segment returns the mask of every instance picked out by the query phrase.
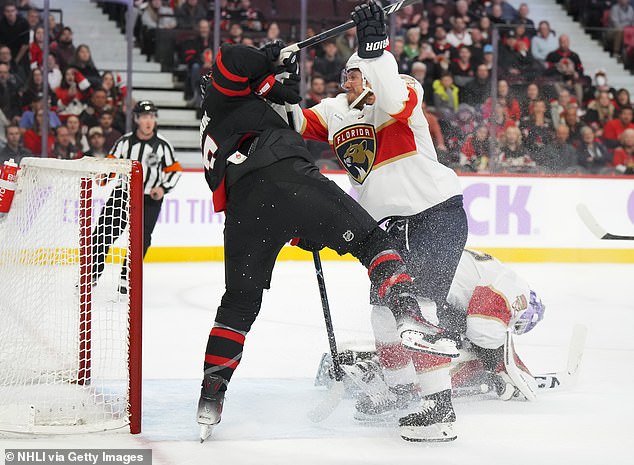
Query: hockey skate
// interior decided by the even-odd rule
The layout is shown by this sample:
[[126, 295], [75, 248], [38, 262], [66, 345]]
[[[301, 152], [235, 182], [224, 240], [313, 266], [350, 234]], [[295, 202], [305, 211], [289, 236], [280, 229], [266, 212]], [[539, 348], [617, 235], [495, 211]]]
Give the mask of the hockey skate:
[[381, 369], [377, 362], [370, 360], [358, 362], [350, 366], [341, 366], [349, 378], [361, 391], [356, 402], [354, 418], [359, 421], [366, 422], [385, 422], [395, 419], [397, 412], [408, 408], [411, 403], [420, 399], [417, 389], [413, 383], [389, 387], [382, 377]]
[[397, 319], [397, 325], [401, 340], [402, 345], [411, 350], [430, 354], [455, 358], [461, 355], [454, 340], [446, 337], [444, 330], [421, 317], [411, 313], [407, 313]]
[[445, 390], [440, 392], [424, 397], [420, 405], [420, 410], [409, 414], [399, 419], [399, 426], [401, 437], [407, 441], [420, 442], [446, 442], [454, 440], [458, 437], [454, 431], [454, 424], [456, 420], [455, 413], [453, 409], [450, 390]]
[[198, 405], [197, 417], [197, 421], [201, 427], [200, 434], [201, 443], [210, 436], [214, 426], [220, 422], [223, 406], [225, 391], [220, 391], [220, 388], [226, 383], [224, 379], [217, 375], [205, 374], [202, 384], [201, 394]]

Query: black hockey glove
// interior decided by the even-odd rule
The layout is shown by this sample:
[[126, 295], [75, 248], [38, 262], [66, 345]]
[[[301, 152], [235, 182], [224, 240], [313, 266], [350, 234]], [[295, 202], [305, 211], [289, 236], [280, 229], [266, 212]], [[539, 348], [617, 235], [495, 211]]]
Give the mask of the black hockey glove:
[[281, 51], [285, 45], [283, 41], [279, 40], [275, 40], [275, 41], [268, 43], [258, 49], [265, 54], [268, 60], [274, 63], [277, 62]]
[[300, 77], [296, 74], [292, 74], [287, 77], [282, 79], [282, 81], [276, 81], [269, 92], [264, 97], [274, 103], [282, 105], [287, 104], [298, 104], [303, 99], [300, 95]]
[[293, 246], [297, 246], [303, 249], [310, 252], [318, 252], [326, 246], [324, 245], [307, 239], [301, 238], [294, 238], [289, 242]]
[[388, 43], [385, 14], [381, 7], [371, 0], [367, 4], [357, 5], [351, 15], [357, 29], [358, 45], [358, 55], [362, 58], [374, 58], [381, 56]]

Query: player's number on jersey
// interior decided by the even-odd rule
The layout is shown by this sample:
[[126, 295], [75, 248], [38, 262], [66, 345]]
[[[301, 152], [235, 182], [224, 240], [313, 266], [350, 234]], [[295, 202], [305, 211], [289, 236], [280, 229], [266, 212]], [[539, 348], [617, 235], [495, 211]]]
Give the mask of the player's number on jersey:
[[218, 148], [218, 147], [214, 140], [207, 134], [204, 141], [203, 149], [202, 153], [203, 157], [203, 164], [205, 169], [209, 171], [213, 169], [215, 161], [215, 154]]

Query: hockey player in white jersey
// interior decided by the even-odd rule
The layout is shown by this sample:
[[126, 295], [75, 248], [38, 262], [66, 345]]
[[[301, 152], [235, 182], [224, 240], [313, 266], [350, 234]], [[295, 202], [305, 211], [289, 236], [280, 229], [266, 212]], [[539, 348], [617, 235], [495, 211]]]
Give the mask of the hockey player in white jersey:
[[[447, 300], [454, 309], [454, 329], [464, 335], [463, 354], [452, 367], [452, 382], [454, 390], [468, 386], [475, 387], [469, 392], [478, 392], [483, 387], [492, 388], [502, 400], [534, 398], [537, 387], [535, 380], [514, 350], [512, 337], [524, 334], [532, 330], [544, 317], [545, 305], [524, 279], [519, 276], [509, 267], [490, 255], [465, 249], [460, 260]], [[403, 393], [399, 386], [416, 385], [418, 380], [409, 373], [401, 369], [399, 364], [384, 358], [378, 350], [375, 357], [365, 353], [364, 359], [342, 368], [366, 396], [372, 398], [374, 403], [385, 407], [381, 413], [361, 417], [356, 413], [357, 418], [369, 421], [378, 421], [392, 418], [397, 412], [410, 410], [415, 397], [408, 393]], [[383, 328], [383, 335], [379, 326], [373, 325], [376, 340], [385, 340], [392, 331], [390, 327]], [[398, 344], [392, 333], [392, 345]]]
[[[347, 62], [341, 85], [348, 93], [325, 99], [308, 110], [293, 109], [294, 124], [305, 138], [329, 142], [358, 192], [358, 201], [399, 244], [399, 252], [406, 262], [415, 280], [417, 295], [423, 316], [433, 322], [438, 308], [444, 308], [450, 285], [467, 238], [467, 223], [459, 181], [454, 171], [439, 163], [422, 108], [423, 88], [414, 78], [398, 74], [397, 62], [391, 53], [383, 53], [387, 42], [385, 17], [380, 7], [371, 1], [355, 8], [352, 18], [356, 25], [359, 49]], [[372, 323], [377, 329], [376, 347], [381, 361], [411, 375], [404, 378], [418, 378], [416, 383], [405, 385], [390, 383], [399, 396], [406, 398], [420, 397], [419, 409], [399, 419], [401, 437], [413, 441], [447, 441], [457, 438], [453, 428], [455, 417], [451, 399], [450, 358], [412, 352], [401, 347], [395, 321], [388, 309], [373, 301]], [[385, 408], [368, 397], [356, 403], [359, 416], [379, 416]]]

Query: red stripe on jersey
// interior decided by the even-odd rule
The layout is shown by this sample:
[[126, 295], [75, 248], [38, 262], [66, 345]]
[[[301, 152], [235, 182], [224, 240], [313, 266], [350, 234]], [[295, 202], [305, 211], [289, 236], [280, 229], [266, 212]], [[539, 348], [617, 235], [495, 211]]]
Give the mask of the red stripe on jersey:
[[214, 337], [218, 337], [228, 339], [239, 343], [243, 345], [245, 340], [245, 336], [239, 333], [226, 329], [215, 327], [210, 331], [210, 336]]
[[393, 276], [384, 281], [381, 285], [378, 290], [378, 294], [381, 299], [384, 298], [390, 288], [396, 284], [402, 282], [411, 282], [412, 280], [411, 276], [407, 274], [401, 274], [396, 276]]
[[373, 260], [368, 269], [368, 275], [370, 275], [376, 266], [388, 260], [401, 261], [402, 261], [400, 255], [396, 254], [384, 254], [377, 258], [378, 259]]
[[467, 311], [467, 316], [479, 317], [499, 320], [503, 322], [507, 327], [511, 318], [511, 312], [508, 303], [505, 298], [500, 295], [496, 290], [490, 287], [477, 286], [474, 291], [469, 303]]
[[211, 364], [211, 365], [227, 367], [234, 370], [238, 366], [239, 362], [235, 360], [223, 357], [210, 355], [205, 353], [205, 363]]
[[216, 60], [216, 64], [219, 70], [223, 76], [232, 81], [237, 82], [248, 82], [248, 77], [239, 76], [229, 71], [224, 65], [222, 61], [222, 55], [219, 50]]
[[408, 118], [410, 118], [414, 110], [419, 104], [418, 97], [413, 87], [408, 87], [408, 99], [406, 100], [404, 109], [400, 112], [391, 116], [396, 119], [402, 121], [406, 122]]
[[214, 86], [217, 90], [225, 95], [230, 96], [241, 96], [248, 95], [251, 91], [249, 87], [244, 88], [246, 89], [238, 90], [233, 90], [225, 88], [221, 86], [214, 80], [212, 80], [212, 82]]
[[417, 373], [422, 372], [434, 370], [447, 365], [451, 362], [451, 358], [437, 355], [417, 353], [412, 353], [411, 355], [414, 366]]
[[406, 123], [397, 120], [379, 129], [376, 136], [377, 142], [376, 158], [374, 164], [375, 169], [380, 164], [391, 160], [405, 154], [416, 152], [416, 144], [413, 131]]
[[213, 192], [212, 197], [215, 212], [223, 212], [226, 208], [227, 199], [225, 185], [225, 179], [223, 176], [221, 183], [217, 189]]
[[390, 344], [382, 344], [377, 342], [376, 345], [377, 353], [381, 366], [390, 369], [398, 369], [407, 366], [410, 359], [410, 355], [400, 343]]
[[304, 138], [314, 140], [328, 142], [328, 127], [315, 111], [308, 109], [304, 109], [303, 114], [305, 121], [304, 127], [302, 128], [300, 132]]

